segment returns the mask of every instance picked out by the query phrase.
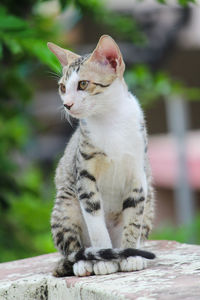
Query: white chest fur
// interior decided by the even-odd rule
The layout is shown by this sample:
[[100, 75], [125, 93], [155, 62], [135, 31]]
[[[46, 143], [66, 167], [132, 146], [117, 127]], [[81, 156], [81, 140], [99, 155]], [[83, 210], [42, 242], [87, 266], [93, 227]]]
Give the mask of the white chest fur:
[[104, 204], [104, 209], [108, 214], [112, 211], [116, 212], [121, 210], [123, 193], [125, 192], [125, 188], [132, 179], [134, 175], [135, 166], [139, 160], [142, 160], [141, 156], [143, 155], [143, 138], [140, 129], [140, 125], [143, 119], [143, 115], [136, 99], [130, 94], [127, 92], [121, 95], [121, 98], [115, 98], [115, 103], [112, 110], [109, 108], [108, 112], [102, 116], [97, 116], [92, 118], [87, 121], [88, 127], [91, 134], [91, 138], [95, 146], [105, 152], [108, 158], [109, 166], [106, 171], [100, 179], [98, 184], [101, 192]]
[[118, 248], [120, 245], [122, 224], [122, 202], [129, 190], [133, 188], [133, 181], [139, 169], [143, 172], [144, 168], [144, 143], [141, 130], [140, 130], [143, 119], [143, 114], [137, 101], [127, 90], [123, 85], [115, 84], [114, 89], [110, 90], [110, 93], [106, 99], [106, 108], [103, 114], [98, 114], [86, 120], [86, 123], [90, 133], [92, 142], [97, 148], [106, 153], [108, 165], [100, 176], [97, 183], [101, 194], [106, 225], [111, 237], [113, 246]]
[[91, 138], [93, 142], [98, 148], [103, 150], [109, 157], [114, 159], [119, 158], [125, 154], [133, 155], [133, 150], [137, 145], [141, 137], [140, 127], [143, 120], [143, 115], [140, 107], [136, 98], [127, 91], [123, 89], [123, 85], [119, 90], [118, 85], [117, 88], [108, 95], [106, 106], [106, 111], [102, 114], [96, 115], [87, 119], [87, 124], [91, 133]]

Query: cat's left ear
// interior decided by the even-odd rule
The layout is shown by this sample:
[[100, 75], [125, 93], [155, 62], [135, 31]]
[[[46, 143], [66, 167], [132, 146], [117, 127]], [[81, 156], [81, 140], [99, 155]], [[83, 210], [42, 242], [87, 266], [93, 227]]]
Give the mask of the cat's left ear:
[[80, 56], [66, 49], [64, 49], [60, 47], [53, 43], [49, 42], [48, 41], [47, 45], [50, 51], [55, 54], [58, 59], [63, 67], [70, 64], [75, 60], [80, 57]]
[[89, 60], [90, 61], [99, 63], [103, 65], [107, 65], [109, 64], [111, 68], [115, 71], [120, 78], [122, 79], [125, 68], [125, 66], [122, 55], [118, 46], [114, 40], [109, 36], [107, 35], [102, 35], [98, 43]]

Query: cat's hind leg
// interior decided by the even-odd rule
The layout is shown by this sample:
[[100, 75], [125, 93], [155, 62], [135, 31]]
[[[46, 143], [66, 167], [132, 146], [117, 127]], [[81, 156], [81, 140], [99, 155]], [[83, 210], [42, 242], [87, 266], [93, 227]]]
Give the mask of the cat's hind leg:
[[56, 277], [60, 277], [69, 276], [73, 275], [73, 264], [70, 262], [65, 258], [61, 258], [57, 263], [53, 271], [53, 275]]
[[65, 187], [60, 187], [57, 192], [56, 199], [51, 218], [51, 228], [54, 242], [56, 247], [62, 255], [63, 257], [57, 264], [54, 270], [53, 274], [58, 277], [61, 276], [68, 276], [73, 274], [73, 263], [68, 260], [68, 257], [71, 253], [79, 251], [82, 247], [82, 241], [81, 239], [83, 227], [80, 208], [76, 195], [71, 188]]
[[[122, 248], [137, 248], [137, 246], [140, 246], [140, 240], [143, 240], [147, 238], [150, 227], [146, 221], [144, 217], [145, 211], [145, 203], [147, 195], [144, 182], [146, 181], [137, 179], [132, 189], [129, 193], [124, 199], [123, 204], [123, 221], [122, 244]], [[122, 259], [119, 263], [120, 271], [126, 272], [141, 270], [147, 267], [147, 261], [144, 257], [136, 256], [134, 257], [130, 257]], [[145, 175], [142, 177], [145, 178]]]
[[85, 261], [81, 260], [75, 263], [74, 264], [67, 260], [67, 258], [63, 258], [59, 260], [55, 267], [53, 271], [53, 275], [56, 277], [73, 276], [71, 275], [80, 276], [90, 276], [93, 272], [93, 263], [90, 261]]

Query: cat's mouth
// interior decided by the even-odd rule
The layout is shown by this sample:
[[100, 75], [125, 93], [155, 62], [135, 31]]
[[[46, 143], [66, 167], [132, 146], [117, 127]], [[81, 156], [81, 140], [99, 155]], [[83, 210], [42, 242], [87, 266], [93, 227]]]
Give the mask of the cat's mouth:
[[81, 113], [77, 111], [68, 111], [68, 114], [75, 118], [81, 118]]
[[89, 116], [88, 111], [75, 109], [76, 108], [71, 108], [73, 109], [67, 110], [65, 109], [68, 115], [69, 115], [74, 118], [80, 119], [85, 118]]
[[65, 108], [65, 112], [73, 117], [75, 117], [79, 115], [80, 114], [79, 111], [78, 111], [71, 109], [70, 110], [65, 107], [64, 110]]

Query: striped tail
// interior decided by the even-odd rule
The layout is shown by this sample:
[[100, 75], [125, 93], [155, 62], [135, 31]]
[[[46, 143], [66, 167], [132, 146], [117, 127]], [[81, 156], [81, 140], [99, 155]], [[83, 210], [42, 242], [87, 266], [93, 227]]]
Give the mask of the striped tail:
[[106, 260], [121, 259], [126, 258], [132, 256], [132, 257], [137, 256], [143, 257], [147, 259], [153, 259], [156, 257], [155, 254], [147, 251], [132, 248], [120, 249], [115, 248], [115, 249], [110, 248], [106, 249], [94, 248], [90, 247], [92, 248], [83, 248], [77, 251], [70, 254], [69, 253], [68, 260], [73, 263], [74, 263], [81, 260]]

